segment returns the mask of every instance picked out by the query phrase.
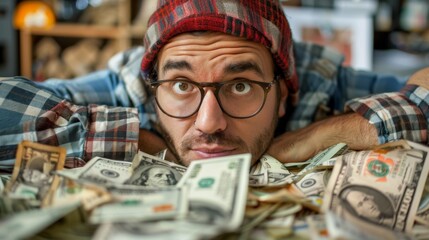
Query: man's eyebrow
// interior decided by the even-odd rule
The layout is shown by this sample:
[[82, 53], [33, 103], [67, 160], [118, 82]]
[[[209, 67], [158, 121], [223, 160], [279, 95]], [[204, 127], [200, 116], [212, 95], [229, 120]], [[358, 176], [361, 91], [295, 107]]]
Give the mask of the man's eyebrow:
[[247, 71], [252, 71], [263, 77], [263, 73], [262, 70], [259, 65], [252, 61], [245, 61], [241, 62], [233, 63], [227, 65], [224, 69], [224, 72], [227, 73], [239, 73]]
[[172, 70], [184, 70], [184, 69], [192, 71], [192, 67], [187, 61], [181, 60], [182, 61], [167, 60], [167, 62], [163, 65], [162, 69], [162, 73], [165, 74], [167, 71]]

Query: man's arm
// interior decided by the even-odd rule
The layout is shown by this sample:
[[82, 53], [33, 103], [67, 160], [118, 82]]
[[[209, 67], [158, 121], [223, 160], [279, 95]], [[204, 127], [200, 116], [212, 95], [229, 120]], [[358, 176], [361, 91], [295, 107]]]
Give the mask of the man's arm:
[[407, 82], [407, 84], [412, 85], [410, 84], [416, 85], [429, 89], [429, 67], [420, 70], [413, 74]]
[[343, 115], [337, 116], [320, 121], [298, 130], [286, 133], [275, 139], [268, 152], [270, 154], [284, 162], [303, 161], [320, 151], [334, 144], [341, 142], [348, 144], [351, 149], [357, 150], [368, 149], [378, 144], [401, 139], [405, 139], [428, 144], [427, 131], [428, 131], [429, 73], [429, 67], [419, 71], [410, 77], [405, 87], [399, 92], [387, 94], [380, 94], [365, 98], [352, 100], [348, 104], [349, 110], [355, 111]]
[[376, 128], [372, 125], [363, 117], [356, 113], [347, 113], [349, 114], [340, 115], [316, 122], [298, 130], [285, 133], [274, 139], [272, 144], [267, 152], [277, 159], [283, 162], [298, 162], [307, 160], [319, 152], [337, 143], [346, 143], [351, 149], [360, 150], [372, 147], [378, 144]]
[[0, 170], [11, 171], [14, 165], [17, 146], [23, 139], [55, 146], [64, 146], [67, 150], [66, 167], [79, 167], [94, 157], [99, 156], [114, 159], [131, 161], [138, 149], [139, 129], [139, 118], [136, 108], [110, 107], [103, 105], [97, 105], [79, 106], [62, 99], [37, 85], [33, 82], [25, 79], [16, 77], [0, 81], [0, 158]]

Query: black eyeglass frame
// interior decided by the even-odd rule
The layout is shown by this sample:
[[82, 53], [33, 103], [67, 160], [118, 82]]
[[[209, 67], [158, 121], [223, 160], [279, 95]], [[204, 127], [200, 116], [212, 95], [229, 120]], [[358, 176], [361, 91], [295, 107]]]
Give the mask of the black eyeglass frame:
[[[160, 80], [148, 82], [148, 84], [154, 92], [156, 102], [161, 111], [168, 116], [175, 118], [182, 119], [188, 118], [198, 112], [200, 108], [206, 93], [205, 88], [209, 87], [214, 89], [214, 93], [217, 101], [223, 113], [232, 118], [240, 119], [244, 119], [253, 117], [259, 113], [263, 108], [265, 104], [267, 95], [271, 88], [278, 80], [278, 75], [270, 82], [264, 82], [252, 80], [244, 79], [236, 79], [228, 81], [220, 82], [195, 82], [190, 80], [184, 79], [164, 80]], [[234, 116], [227, 112], [224, 108], [219, 98], [219, 93], [220, 89], [223, 85], [232, 83], [233, 82], [248, 82], [256, 84], [262, 87], [264, 91], [264, 99], [259, 109], [255, 112], [249, 116], [241, 117]], [[157, 94], [157, 89], [161, 84], [167, 82], [185, 82], [197, 86], [201, 93], [201, 97], [200, 102], [197, 107], [195, 111], [188, 115], [179, 117], [168, 113], [161, 107], [158, 101]]]

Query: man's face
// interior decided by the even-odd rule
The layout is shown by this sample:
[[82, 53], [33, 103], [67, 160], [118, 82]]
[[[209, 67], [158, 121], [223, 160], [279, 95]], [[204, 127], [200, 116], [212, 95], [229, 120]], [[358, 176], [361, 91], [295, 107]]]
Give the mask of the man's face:
[[153, 168], [149, 170], [148, 175], [148, 179], [146, 182], [146, 186], [151, 186], [155, 187], [168, 186], [170, 185], [170, 179], [173, 177], [171, 172], [167, 169], [161, 168]]
[[[213, 88], [205, 88], [205, 94], [198, 112], [188, 118], [180, 119], [168, 116], [158, 109], [159, 118], [163, 132], [170, 149], [184, 166], [188, 166], [191, 160], [210, 158], [249, 152], [253, 155], [252, 164], [266, 151], [272, 139], [278, 117], [284, 115], [284, 105], [287, 94], [284, 82], [280, 79], [280, 85], [274, 85], [268, 93], [264, 107], [257, 115], [244, 119], [231, 118], [223, 112], [214, 94]], [[260, 44], [221, 33], [206, 32], [199, 34], [182, 34], [174, 38], [162, 48], [158, 56], [157, 68], [159, 80], [171, 80], [184, 79], [196, 82], [221, 82], [239, 79], [243, 79], [264, 82], [272, 82], [274, 78], [274, 67], [272, 58], [267, 48]], [[282, 95], [278, 96], [277, 91], [280, 86]]]

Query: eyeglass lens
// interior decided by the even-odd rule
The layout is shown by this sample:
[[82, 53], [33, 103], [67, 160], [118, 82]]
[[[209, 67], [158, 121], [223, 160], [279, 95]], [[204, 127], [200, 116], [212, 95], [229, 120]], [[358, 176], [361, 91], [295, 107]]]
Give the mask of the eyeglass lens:
[[[248, 117], [253, 115], [261, 109], [265, 100], [265, 92], [263, 87], [259, 84], [243, 80], [225, 82], [215, 93], [223, 111], [233, 117]], [[158, 105], [165, 113], [175, 117], [187, 117], [195, 113], [198, 109], [202, 101], [204, 92], [203, 88], [199, 88], [197, 84], [189, 81], [166, 81], [159, 84], [156, 91], [156, 96]]]

